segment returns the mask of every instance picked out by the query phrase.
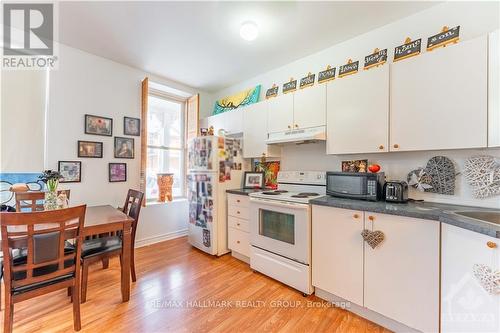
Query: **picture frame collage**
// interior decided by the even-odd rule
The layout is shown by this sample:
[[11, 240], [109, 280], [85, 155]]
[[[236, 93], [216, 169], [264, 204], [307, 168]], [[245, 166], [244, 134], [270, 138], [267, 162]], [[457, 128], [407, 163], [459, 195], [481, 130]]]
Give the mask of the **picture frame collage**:
[[[114, 159], [135, 159], [135, 139], [129, 136], [141, 136], [141, 119], [125, 116], [123, 118], [123, 136], [114, 136], [113, 155]], [[100, 136], [113, 137], [113, 118], [88, 114], [84, 114], [84, 134]], [[74, 183], [81, 182], [82, 176], [82, 161], [75, 160], [75, 161], [62, 160], [58, 162], [58, 170], [62, 176], [61, 183]], [[77, 140], [77, 158], [104, 158], [104, 142], [100, 141], [82, 140]], [[127, 163], [121, 162], [110, 162], [108, 165], [108, 182], [127, 182]]]

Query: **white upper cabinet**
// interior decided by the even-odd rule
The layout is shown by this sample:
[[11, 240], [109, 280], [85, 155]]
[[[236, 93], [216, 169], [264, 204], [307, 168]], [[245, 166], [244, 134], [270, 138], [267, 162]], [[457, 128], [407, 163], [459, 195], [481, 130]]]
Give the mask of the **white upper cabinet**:
[[413, 58], [391, 64], [391, 100], [390, 123], [390, 151], [406, 151], [487, 147], [487, 68], [488, 60], [487, 37], [483, 37], [423, 53]]
[[313, 205], [312, 212], [312, 282], [313, 286], [350, 301], [358, 305], [363, 305], [363, 240], [361, 235], [364, 225], [363, 217], [364, 213], [358, 211]]
[[439, 332], [439, 278], [440, 222], [383, 214], [365, 212], [365, 227], [369, 230], [374, 231], [378, 230], [384, 232], [385, 240], [374, 249], [365, 244], [364, 306], [370, 309], [392, 319], [423, 332]]
[[225, 130], [227, 135], [241, 133], [243, 132], [243, 115], [245, 111], [245, 109], [246, 108], [243, 107], [230, 111], [224, 113], [225, 117]]
[[293, 111], [294, 115], [294, 123], [293, 125], [295, 129], [306, 128], [321, 126], [326, 126], [326, 84], [320, 84], [311, 87], [307, 87], [294, 93], [294, 107]]
[[207, 118], [207, 126], [209, 127], [214, 126], [214, 135], [218, 136], [218, 130], [223, 129], [226, 133], [226, 135], [241, 133], [243, 132], [243, 116], [244, 108], [239, 108], [234, 110], [211, 116]]
[[488, 135], [489, 133], [488, 142], [488, 147], [500, 147], [500, 49], [500, 30], [497, 30], [489, 35], [489, 64], [488, 87], [489, 91], [488, 98], [488, 122], [489, 126]]
[[389, 141], [389, 65], [361, 72], [357, 74], [338, 79], [328, 84], [327, 93], [327, 154], [341, 154], [387, 152]]
[[258, 102], [260, 103], [253, 104], [243, 109], [243, 158], [259, 158], [264, 154], [268, 157], [278, 157], [280, 154], [280, 149], [278, 146], [268, 145], [264, 142], [268, 139], [267, 116], [267, 111], [268, 103], [264, 102]]
[[288, 93], [272, 98], [267, 101], [268, 107], [268, 132], [270, 133], [286, 131], [291, 129], [293, 125], [294, 93]]
[[500, 332], [500, 295], [494, 295], [487, 292], [478, 281], [473, 272], [474, 265], [483, 265], [493, 272], [500, 270], [500, 240], [495, 238], [446, 224], [442, 224], [442, 260], [441, 277], [442, 281], [441, 294], [441, 329], [442, 333], [459, 332]]
[[213, 115], [207, 118], [207, 124], [208, 128], [213, 127], [214, 129], [214, 135], [218, 135], [218, 131], [222, 129], [225, 129], [225, 123], [226, 117], [224, 113], [220, 113], [222, 114]]

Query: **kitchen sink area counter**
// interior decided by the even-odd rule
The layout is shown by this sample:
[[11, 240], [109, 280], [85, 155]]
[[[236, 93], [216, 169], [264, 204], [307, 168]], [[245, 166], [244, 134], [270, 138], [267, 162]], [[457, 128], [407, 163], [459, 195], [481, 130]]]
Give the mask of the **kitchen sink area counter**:
[[478, 219], [482, 214], [475, 215], [479, 212], [495, 218], [495, 214], [499, 214], [500, 210], [488, 208], [427, 202], [411, 201], [407, 203], [388, 203], [384, 201], [367, 201], [339, 198], [328, 196], [324, 196], [310, 201], [312, 205], [316, 205], [356, 210], [373, 212], [394, 215], [437, 221], [480, 233], [491, 237], [500, 238], [500, 224]]

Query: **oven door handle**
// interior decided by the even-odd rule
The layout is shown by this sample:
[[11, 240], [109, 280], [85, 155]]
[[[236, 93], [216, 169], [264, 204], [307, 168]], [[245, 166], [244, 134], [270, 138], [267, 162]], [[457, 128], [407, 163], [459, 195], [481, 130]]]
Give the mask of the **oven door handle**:
[[274, 200], [269, 200], [257, 198], [250, 198], [250, 202], [259, 203], [265, 204], [266, 205], [278, 207], [282, 207], [296, 209], [302, 209], [306, 210], [310, 207], [309, 206], [308, 204], [304, 204], [291, 202], [278, 201]]

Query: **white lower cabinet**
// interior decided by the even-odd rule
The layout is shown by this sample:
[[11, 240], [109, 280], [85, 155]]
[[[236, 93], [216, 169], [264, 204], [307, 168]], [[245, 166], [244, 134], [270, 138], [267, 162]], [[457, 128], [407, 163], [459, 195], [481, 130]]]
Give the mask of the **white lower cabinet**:
[[367, 229], [372, 231], [381, 230], [385, 236], [384, 241], [374, 249], [365, 244], [364, 283], [365, 290], [364, 301], [365, 307], [408, 326], [424, 332], [439, 332], [439, 246], [440, 222], [392, 215], [365, 212], [365, 224]]
[[249, 196], [233, 194], [228, 194], [227, 197], [228, 202], [227, 209], [228, 213], [227, 215], [228, 237], [228, 248], [232, 251], [233, 255], [236, 253], [244, 256], [248, 258], [250, 256], [249, 225], [248, 215], [249, 205]]
[[441, 296], [441, 332], [500, 332], [500, 294], [492, 295], [485, 290], [474, 275], [473, 270], [474, 264], [483, 265], [491, 270], [492, 274], [500, 269], [500, 240], [498, 239], [450, 225], [442, 224], [442, 266], [441, 277], [442, 281]]
[[319, 206], [313, 206], [312, 215], [312, 281], [313, 285], [359, 305], [363, 305], [363, 240], [360, 234], [363, 229], [363, 212]]
[[[412, 328], [426, 332], [439, 332], [439, 246], [440, 222], [383, 214], [357, 211], [313, 205], [312, 214], [312, 278], [313, 286], [352, 302]], [[385, 240], [374, 249], [364, 242], [361, 233], [365, 228], [371, 231], [380, 230], [385, 234]]]

